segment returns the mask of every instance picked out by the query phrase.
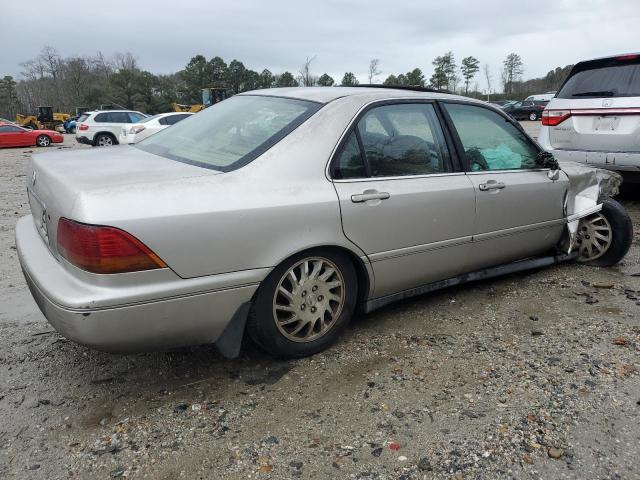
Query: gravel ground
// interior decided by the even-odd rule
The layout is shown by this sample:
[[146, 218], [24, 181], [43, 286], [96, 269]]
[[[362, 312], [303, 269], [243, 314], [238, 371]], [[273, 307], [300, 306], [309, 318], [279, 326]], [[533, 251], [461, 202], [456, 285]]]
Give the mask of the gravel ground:
[[[93, 351], [67, 341], [52, 330], [31, 299], [19, 270], [12, 232], [17, 219], [28, 212], [24, 189], [24, 165], [32, 149], [0, 150], [0, 366], [0, 478], [72, 479], [111, 478], [345, 479], [518, 478], [640, 478], [640, 276], [640, 236], [636, 234], [631, 252], [622, 264], [614, 268], [600, 269], [571, 264], [465, 285], [395, 304], [355, 321], [336, 346], [311, 358], [288, 362], [274, 361], [248, 344], [238, 360], [223, 360], [211, 346], [173, 352], [120, 356]], [[640, 201], [636, 198], [622, 199], [640, 233]], [[72, 137], [61, 148], [77, 148]], [[524, 122], [532, 134], [539, 124]]]

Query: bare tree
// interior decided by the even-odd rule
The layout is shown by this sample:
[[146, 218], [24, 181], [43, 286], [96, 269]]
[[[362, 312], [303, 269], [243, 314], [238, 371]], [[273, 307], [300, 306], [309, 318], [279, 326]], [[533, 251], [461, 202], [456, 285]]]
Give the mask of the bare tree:
[[372, 84], [374, 78], [382, 73], [382, 71], [378, 68], [380, 63], [380, 59], [375, 58], [370, 61], [368, 72], [368, 76], [369, 84]]
[[492, 85], [492, 76], [490, 70], [489, 64], [488, 63], [483, 65], [483, 73], [484, 73], [487, 85], [487, 92], [488, 100], [491, 93]]
[[303, 86], [309, 87], [315, 85], [317, 81], [317, 78], [311, 74], [310, 67], [311, 63], [315, 60], [316, 56], [314, 56], [306, 58], [305, 62], [301, 68], [298, 78], [299, 79], [299, 83]]

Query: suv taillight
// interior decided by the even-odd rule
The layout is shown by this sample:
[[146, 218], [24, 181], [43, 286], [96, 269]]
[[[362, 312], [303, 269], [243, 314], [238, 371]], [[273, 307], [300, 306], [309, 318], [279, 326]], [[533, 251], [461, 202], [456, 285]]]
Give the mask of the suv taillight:
[[571, 110], [553, 110], [545, 109], [542, 113], [542, 125], [547, 126], [554, 126], [558, 125], [564, 121], [571, 116]]
[[89, 126], [81, 123], [81, 124], [78, 125], [78, 129], [82, 131], [85, 131], [89, 129]]
[[128, 233], [115, 227], [84, 224], [64, 218], [59, 218], [57, 234], [57, 244], [60, 255], [74, 265], [82, 269], [93, 273], [104, 274], [122, 273], [168, 267], [165, 263], [143, 243]]

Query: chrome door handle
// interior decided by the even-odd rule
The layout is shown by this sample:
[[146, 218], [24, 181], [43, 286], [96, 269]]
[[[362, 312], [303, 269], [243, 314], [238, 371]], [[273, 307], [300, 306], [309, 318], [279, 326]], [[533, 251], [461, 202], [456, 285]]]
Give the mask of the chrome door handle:
[[391, 197], [388, 192], [376, 192], [374, 193], [368, 193], [356, 194], [351, 196], [351, 201], [355, 203], [360, 203], [365, 202], [371, 200], [385, 200]]
[[488, 181], [487, 183], [483, 183], [479, 184], [479, 190], [482, 191], [487, 191], [497, 189], [502, 189], [506, 188], [506, 186], [503, 182]]

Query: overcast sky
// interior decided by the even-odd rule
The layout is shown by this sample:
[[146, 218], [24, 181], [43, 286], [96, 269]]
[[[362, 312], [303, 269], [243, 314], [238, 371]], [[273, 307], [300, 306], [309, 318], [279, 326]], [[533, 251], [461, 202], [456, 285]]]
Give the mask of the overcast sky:
[[[338, 82], [346, 70], [354, 72], [361, 82], [366, 82], [369, 59], [379, 58], [382, 73], [377, 80], [418, 67], [430, 78], [433, 58], [452, 50], [458, 63], [465, 56], [472, 55], [490, 66], [496, 86], [502, 61], [509, 52], [519, 53], [525, 63], [525, 78], [542, 76], [552, 68], [599, 56], [640, 50], [640, 0], [446, 0], [442, 1], [376, 0], [234, 0], [140, 0], [52, 2], [48, 0], [0, 1], [0, 75], [20, 76], [20, 63], [36, 56], [44, 45], [54, 46], [63, 56], [130, 51], [137, 57], [142, 68], [158, 73], [168, 73], [181, 69], [193, 55], [220, 56], [227, 62], [235, 58], [254, 70], [269, 68], [274, 74], [287, 70], [295, 74], [307, 56], [317, 56], [311, 67], [314, 74], [329, 72]], [[486, 83], [479, 72], [478, 81], [481, 89]]]

